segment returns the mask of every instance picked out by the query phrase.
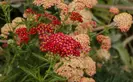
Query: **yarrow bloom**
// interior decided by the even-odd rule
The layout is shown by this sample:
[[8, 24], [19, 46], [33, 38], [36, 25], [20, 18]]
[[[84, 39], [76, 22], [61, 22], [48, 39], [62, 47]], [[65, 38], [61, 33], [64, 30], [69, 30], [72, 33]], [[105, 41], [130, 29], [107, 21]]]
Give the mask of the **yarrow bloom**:
[[97, 35], [97, 37], [96, 38], [99, 43], [101, 43], [105, 37], [104, 35]]
[[79, 2], [84, 4], [86, 7], [91, 8], [97, 4], [97, 0], [74, 0], [75, 2]]
[[44, 16], [45, 17], [52, 21], [51, 24], [55, 25], [53, 26], [60, 25], [61, 24], [60, 20], [55, 16], [48, 13], [45, 13]]
[[80, 43], [82, 47], [82, 53], [86, 53], [85, 54], [89, 52], [90, 50], [90, 45], [89, 47], [90, 43], [90, 39], [88, 35], [86, 34], [81, 34], [77, 35], [73, 37], [76, 41], [80, 42]]
[[9, 32], [14, 32], [14, 29], [20, 27], [25, 27], [25, 25], [21, 23], [25, 20], [24, 19], [20, 17], [17, 17], [13, 19], [12, 22], [13, 23], [6, 23], [1, 29], [1, 36], [5, 38], [7, 38], [9, 34]]
[[50, 8], [50, 7], [61, 3], [61, 0], [43, 0], [43, 6], [45, 9]]
[[29, 39], [29, 37], [28, 32], [26, 27], [19, 27], [21, 28], [17, 28], [15, 31], [16, 35], [17, 33], [18, 39], [18, 44], [24, 43], [28, 43]]
[[38, 24], [36, 28], [35, 28], [38, 35], [39, 35], [39, 39], [44, 41], [43, 44], [44, 42], [47, 43], [45, 42], [48, 37], [49, 39], [49, 35], [54, 33], [54, 30], [53, 25], [49, 24], [39, 23], [41, 24]]
[[83, 3], [79, 2], [72, 1], [68, 6], [68, 10], [69, 12], [76, 11], [80, 11], [84, 9], [85, 7], [85, 5]]
[[80, 11], [87, 7], [87, 8], [91, 8], [97, 4], [97, 0], [73, 0], [72, 3], [69, 4], [69, 12], [76, 11]]
[[97, 49], [97, 57], [101, 60], [109, 61], [107, 60], [109, 60], [111, 56], [109, 52], [107, 50], [103, 49], [99, 49], [98, 51]]
[[11, 30], [12, 31], [13, 31], [12, 24], [10, 23], [5, 24], [1, 29], [1, 32], [2, 34], [7, 36]]
[[115, 7], [111, 7], [109, 10], [109, 12], [110, 12], [114, 14], [118, 14], [119, 13], [119, 9]]
[[49, 24], [40, 23], [42, 24], [38, 24], [36, 29], [39, 35], [42, 34], [51, 33], [55, 32], [54, 31], [53, 25]]
[[51, 22], [48, 24], [51, 24], [55, 26], [62, 24], [61, 23], [59, 19], [55, 16], [46, 12], [43, 14], [37, 14], [36, 12], [35, 17], [36, 21], [40, 20], [38, 19], [42, 17], [45, 18], [49, 19]]
[[130, 29], [132, 22], [132, 16], [130, 14], [126, 13], [121, 13], [117, 15], [116, 15], [113, 20], [115, 23], [117, 27], [118, 25], [118, 27], [121, 31], [122, 32], [126, 32]]
[[[80, 81], [84, 74], [84, 71], [87, 75], [91, 76], [95, 74], [96, 72], [96, 66], [94, 61], [87, 55], [85, 56], [76, 57], [74, 56], [70, 56], [61, 58], [60, 62], [55, 65], [55, 71], [57, 74], [67, 78], [68, 80], [68, 82], [73, 82], [77, 81], [75, 82], [80, 82]], [[63, 62], [63, 66], [62, 64]]]
[[25, 20], [21, 17], [17, 17], [13, 19], [12, 22], [12, 27], [15, 28], [19, 27], [20, 26], [25, 25], [21, 23]]
[[[70, 79], [71, 77], [73, 77], [73, 76], [80, 76], [81, 77], [83, 76], [83, 71], [79, 69], [74, 69], [67, 65], [63, 65], [61, 67], [55, 68], [55, 71], [57, 74], [63, 77], [66, 77], [67, 79]], [[57, 63], [58, 64], [58, 63]], [[60, 65], [60, 64], [59, 65]], [[58, 65], [57, 65], [58, 66]]]
[[84, 70], [87, 75], [92, 76], [95, 74], [96, 74], [96, 65], [95, 61], [92, 61], [94, 60], [90, 57], [88, 56], [84, 58], [84, 67], [85, 69]]
[[80, 82], [81, 78], [81, 76], [74, 76], [69, 79], [68, 78], [68, 82]]
[[75, 12], [71, 12], [70, 19], [73, 21], [83, 22], [82, 17], [79, 13]]
[[64, 3], [58, 3], [57, 6], [57, 8], [62, 9], [63, 12], [67, 13], [68, 11], [68, 5]]
[[30, 27], [29, 34], [29, 35], [33, 35], [37, 33], [37, 31], [35, 27], [31, 28]]
[[99, 43], [101, 43], [101, 48], [107, 50], [109, 50], [111, 47], [111, 39], [107, 36], [102, 35], [98, 35], [96, 38]]
[[56, 54], [58, 54], [62, 56], [66, 56], [70, 55], [79, 56], [80, 55], [80, 51], [78, 51], [82, 48], [79, 42], [76, 41], [71, 37], [62, 33], [58, 33], [50, 35], [48, 39], [43, 42], [43, 39], [40, 45], [40, 48], [43, 52], [48, 51], [52, 52]]

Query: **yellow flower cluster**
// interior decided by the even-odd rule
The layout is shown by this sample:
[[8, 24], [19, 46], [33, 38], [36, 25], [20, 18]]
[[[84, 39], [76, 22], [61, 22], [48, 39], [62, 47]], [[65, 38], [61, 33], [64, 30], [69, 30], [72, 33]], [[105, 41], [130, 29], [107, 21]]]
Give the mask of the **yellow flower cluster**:
[[109, 60], [111, 56], [109, 52], [107, 50], [103, 49], [99, 49], [98, 51], [97, 49], [97, 57], [101, 60], [109, 61], [107, 60]]
[[132, 22], [132, 16], [130, 14], [123, 12], [125, 13], [121, 13], [115, 16], [113, 20], [115, 23], [117, 27], [118, 25], [118, 27], [122, 32], [126, 32], [130, 29]]

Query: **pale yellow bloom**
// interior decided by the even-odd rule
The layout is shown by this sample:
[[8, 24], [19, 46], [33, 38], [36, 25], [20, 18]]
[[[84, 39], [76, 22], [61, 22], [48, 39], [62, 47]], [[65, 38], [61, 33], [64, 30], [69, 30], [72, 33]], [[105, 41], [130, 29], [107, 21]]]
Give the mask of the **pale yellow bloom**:
[[12, 20], [12, 24], [13, 28], [16, 28], [21, 26], [21, 28], [24, 24], [21, 23], [25, 20], [24, 19], [20, 17], [16, 17], [16, 18]]
[[105, 60], [105, 61], [109, 60], [111, 56], [109, 52], [107, 50], [103, 49], [99, 49], [98, 51], [97, 49], [97, 57], [101, 60]]
[[132, 17], [133, 16], [129, 14], [124, 12], [125, 13], [121, 13], [115, 16], [113, 20], [115, 22], [116, 26], [118, 26], [119, 29], [123, 32], [127, 32], [130, 28], [132, 24], [132, 19], [133, 21]]
[[4, 25], [1, 29], [1, 33], [5, 35], [8, 35], [10, 31], [13, 31], [12, 26], [12, 24], [10, 23], [8, 23]]

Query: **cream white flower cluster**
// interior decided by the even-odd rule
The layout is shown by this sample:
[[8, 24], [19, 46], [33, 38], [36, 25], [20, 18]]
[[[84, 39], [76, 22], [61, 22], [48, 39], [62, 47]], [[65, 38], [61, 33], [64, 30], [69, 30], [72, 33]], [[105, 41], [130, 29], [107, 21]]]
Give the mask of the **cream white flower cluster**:
[[72, 57], [68, 56], [70, 57], [61, 58], [60, 62], [55, 65], [55, 71], [57, 74], [67, 78], [68, 80], [68, 82], [83, 82], [81, 81], [86, 82], [91, 82], [92, 79], [92, 82], [96, 82], [91, 78], [91, 79], [85, 77], [84, 74], [84, 73], [88, 75], [89, 76], [93, 76], [96, 72], [96, 67], [95, 63], [92, 59], [92, 58], [86, 55], [82, 54], [80, 55], [82, 56], [78, 57], [70, 56]]
[[115, 16], [114, 19], [113, 19], [117, 27], [123, 32], [127, 32], [130, 28], [132, 24], [132, 19], [133, 21], [132, 15], [129, 14], [124, 12], [125, 13], [121, 13]]

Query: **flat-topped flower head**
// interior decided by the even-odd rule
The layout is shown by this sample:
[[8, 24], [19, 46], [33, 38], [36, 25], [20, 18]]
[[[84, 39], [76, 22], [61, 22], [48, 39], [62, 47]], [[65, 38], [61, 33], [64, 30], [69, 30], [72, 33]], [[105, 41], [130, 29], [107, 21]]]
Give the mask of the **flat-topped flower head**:
[[90, 39], [88, 35], [86, 34], [81, 34], [77, 35], [73, 37], [76, 41], [80, 42], [80, 43], [82, 47], [82, 53], [86, 53], [85, 54], [89, 52], [90, 50], [90, 45], [89, 47], [90, 43]]
[[4, 25], [1, 29], [1, 33], [5, 35], [8, 35], [10, 31], [13, 31], [12, 24], [10, 23], [8, 23]]
[[85, 70], [84, 70], [87, 75], [90, 76], [94, 76], [92, 75], [96, 74], [96, 65], [95, 61], [90, 57], [88, 56], [84, 58], [84, 64]]
[[[71, 77], [71, 79], [75, 76], [77, 76], [82, 77], [84, 73], [83, 70], [79, 69], [75, 69], [67, 65], [63, 65], [61, 66], [56, 69], [55, 68], [55, 72], [59, 75], [63, 77], [67, 77], [65, 78], [70, 79]], [[57, 62], [57, 64], [58, 64], [58, 63]], [[73, 78], [73, 80], [74, 80], [74, 79]]]
[[13, 28], [19, 27], [21, 25], [25, 25], [21, 23], [24, 21], [26, 21], [21, 17], [17, 17], [12, 20], [12, 24]]
[[29, 34], [26, 27], [20, 27], [16, 29], [15, 32], [17, 34], [18, 38], [17, 37], [17, 42], [20, 46], [21, 43], [28, 43], [29, 39]]
[[50, 35], [48, 39], [47, 38], [47, 43], [45, 39], [44, 41], [42, 40], [40, 47], [41, 50], [45, 52], [45, 51], [49, 51], [54, 53], [57, 54], [61, 55], [62, 56], [67, 56], [71, 55], [78, 56], [80, 55], [80, 51], [82, 48], [79, 42], [78, 42], [71, 37], [62, 33], [57, 33]]
[[70, 56], [61, 58], [59, 62], [55, 65], [54, 70], [58, 75], [65, 77], [68, 79], [68, 82], [80, 82], [82, 77], [83, 77], [85, 73], [89, 76], [93, 76], [96, 72], [96, 67], [95, 63], [92, 59], [92, 58], [87, 55], [82, 57], [80, 56], [78, 57], [74, 56]]
[[132, 23], [132, 16], [130, 14], [126, 13], [121, 13], [117, 15], [116, 15], [113, 20], [118, 28], [123, 32], [127, 32], [130, 28]]

